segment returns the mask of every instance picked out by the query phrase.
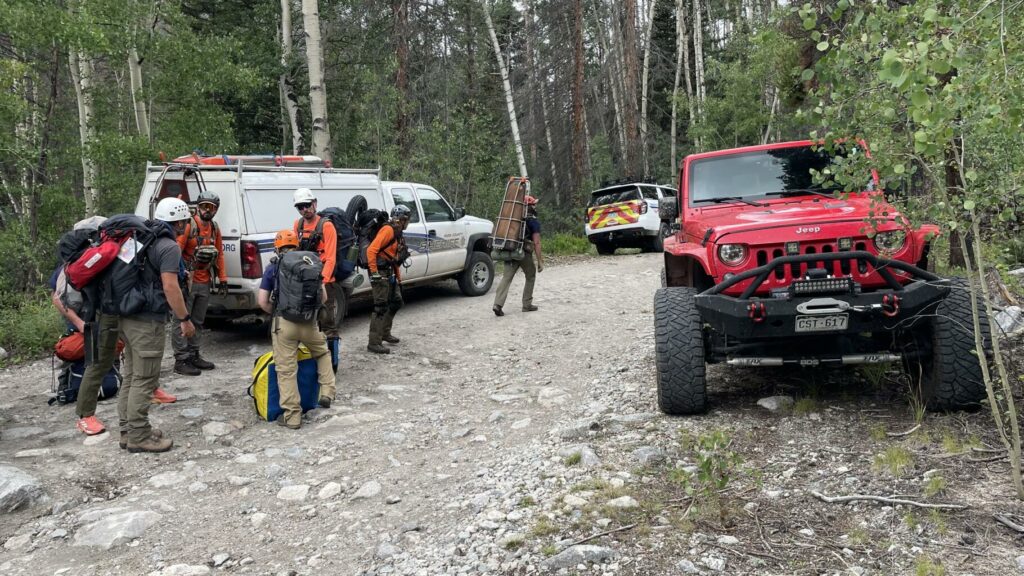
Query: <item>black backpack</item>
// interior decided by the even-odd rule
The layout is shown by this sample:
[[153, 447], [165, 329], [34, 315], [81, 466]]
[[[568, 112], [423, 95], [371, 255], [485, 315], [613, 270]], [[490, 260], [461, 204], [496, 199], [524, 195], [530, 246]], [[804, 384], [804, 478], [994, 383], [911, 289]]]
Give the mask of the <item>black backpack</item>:
[[368, 247], [376, 237], [382, 226], [388, 222], [389, 218], [387, 213], [381, 210], [375, 209], [366, 209], [361, 212], [356, 222], [356, 231], [358, 235], [359, 253], [357, 262], [359, 266], [365, 269], [369, 269], [368, 265], [367, 252]]
[[147, 221], [136, 215], [118, 215], [110, 218], [100, 227], [100, 231], [109, 235], [129, 237], [123, 245], [134, 247], [134, 256], [127, 262], [120, 257], [116, 258], [104, 275], [102, 283], [101, 309], [103, 313], [121, 316], [131, 316], [143, 313], [165, 314], [169, 309], [161, 283], [159, 270], [149, 261], [147, 250], [159, 237], [174, 240], [175, 236], [170, 226], [160, 221]]
[[300, 221], [296, 227], [299, 240], [299, 251], [305, 251], [316, 252], [323, 238], [322, 230], [325, 221], [331, 222], [336, 232], [337, 239], [336, 244], [334, 279], [337, 281], [343, 280], [351, 274], [354, 268], [354, 262], [349, 261], [348, 252], [356, 241], [356, 237], [351, 219], [344, 209], [336, 207], [329, 207], [317, 213], [320, 218], [314, 230], [310, 232], [303, 231]]
[[60, 238], [57, 245], [57, 252], [59, 259], [62, 264], [67, 264], [76, 260], [83, 254], [86, 249], [98, 242], [99, 236], [98, 230], [86, 229], [70, 230], [63, 234]]
[[322, 264], [317, 254], [311, 251], [298, 250], [285, 253], [277, 261], [276, 280], [272, 298], [275, 308], [275, 313], [289, 321], [298, 322], [310, 322], [315, 320], [321, 304]]

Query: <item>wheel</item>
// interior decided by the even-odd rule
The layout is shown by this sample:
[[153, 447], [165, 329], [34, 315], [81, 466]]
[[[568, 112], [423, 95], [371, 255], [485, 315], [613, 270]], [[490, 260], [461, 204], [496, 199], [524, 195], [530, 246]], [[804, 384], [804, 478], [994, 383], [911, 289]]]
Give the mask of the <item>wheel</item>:
[[361, 195], [355, 195], [349, 202], [345, 210], [346, 215], [352, 225], [356, 224], [359, 213], [367, 208], [367, 200]]
[[[908, 362], [911, 377], [919, 377], [921, 398], [930, 410], [941, 411], [959, 409], [975, 406], [986, 399], [987, 395], [983, 379], [981, 365], [976, 349], [970, 300], [969, 283], [964, 279], [958, 278], [951, 281], [951, 290], [947, 297], [935, 307], [934, 316], [927, 327], [917, 336], [919, 341], [924, 340], [916, 348], [925, 352], [919, 360]], [[985, 348], [990, 346], [989, 319], [982, 308], [979, 319]]]
[[494, 277], [494, 265], [489, 255], [480, 251], [474, 251], [469, 260], [468, 264], [458, 278], [458, 282], [460, 289], [465, 295], [474, 297], [486, 294], [492, 285]]
[[662, 223], [656, 236], [651, 240], [650, 251], [655, 252], [662, 252], [664, 249], [664, 239], [671, 234], [670, 233], [668, 225], [664, 223]]
[[610, 255], [614, 253], [616, 248], [613, 244], [603, 242], [595, 244], [598, 254], [603, 255]]
[[658, 288], [654, 300], [655, 344], [657, 391], [659, 409], [664, 413], [672, 415], [698, 414], [706, 411], [707, 404], [705, 354], [701, 319], [695, 303], [696, 290], [688, 287]]
[[666, 269], [663, 268], [660, 273], [660, 286], [663, 288], [667, 287], [667, 273]]

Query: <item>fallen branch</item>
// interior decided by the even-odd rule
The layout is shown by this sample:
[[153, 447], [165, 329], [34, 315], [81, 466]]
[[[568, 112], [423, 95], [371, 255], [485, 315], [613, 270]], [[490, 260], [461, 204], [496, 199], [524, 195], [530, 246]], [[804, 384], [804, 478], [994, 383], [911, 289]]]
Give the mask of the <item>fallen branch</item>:
[[827, 503], [844, 503], [858, 501], [870, 501], [888, 504], [900, 504], [922, 508], [937, 509], [960, 510], [968, 508], [966, 505], [952, 504], [936, 504], [922, 503], [909, 500], [869, 495], [861, 495], [857, 494], [846, 496], [828, 497], [816, 491], [810, 493], [817, 498]]
[[996, 461], [1005, 459], [1008, 457], [1007, 454], [1002, 454], [987, 458], [983, 458], [979, 459], [968, 458], [966, 461], [974, 463], [983, 463]]
[[629, 530], [635, 527], [636, 523], [635, 523], [592, 535], [576, 541], [568, 545], [567, 548], [573, 546], [581, 544], [603, 536], [618, 532]]
[[907, 436], [914, 433], [916, 431], [921, 427], [920, 423], [910, 429], [904, 432], [888, 432], [885, 434], [889, 437], [900, 437]]
[[1019, 524], [1010, 519], [1010, 515], [1000, 514], [995, 514], [994, 516], [995, 520], [1004, 525], [1020, 533], [1024, 533], [1024, 525]]

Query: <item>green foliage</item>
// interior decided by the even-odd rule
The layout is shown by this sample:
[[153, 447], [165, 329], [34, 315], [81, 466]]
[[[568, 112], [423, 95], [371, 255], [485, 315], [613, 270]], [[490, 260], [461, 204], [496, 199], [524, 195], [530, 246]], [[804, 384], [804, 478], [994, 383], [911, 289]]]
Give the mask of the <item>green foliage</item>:
[[793, 408], [793, 413], [799, 415], [804, 415], [821, 411], [821, 405], [819, 401], [812, 397], [802, 397], [795, 402]]
[[36, 358], [51, 350], [55, 342], [65, 332], [65, 327], [59, 315], [50, 302], [48, 297], [41, 293], [34, 296], [21, 296], [19, 305], [0, 307], [0, 346], [6, 349], [10, 355], [7, 360], [0, 360], [0, 364], [16, 362], [22, 360]]
[[564, 465], [569, 467], [578, 465], [582, 459], [580, 452], [575, 452], [564, 459]]
[[925, 555], [920, 555], [915, 561], [914, 572], [916, 576], [945, 576], [946, 571], [940, 560], [931, 558]]
[[542, 250], [545, 255], [563, 255], [584, 254], [592, 252], [591, 245], [585, 236], [566, 233], [558, 233], [551, 236], [546, 236], [542, 234]]
[[688, 496], [700, 496], [715, 499], [718, 492], [726, 488], [742, 461], [741, 456], [730, 449], [731, 441], [727, 432], [722, 430], [717, 430], [702, 434], [695, 438], [684, 432], [679, 443], [684, 450], [691, 451], [696, 461], [697, 470], [693, 474], [678, 467], [670, 470], [668, 478], [679, 485]]
[[945, 478], [940, 475], [936, 474], [928, 478], [924, 485], [923, 492], [926, 497], [933, 497], [942, 494], [948, 486]]
[[890, 446], [881, 454], [875, 456], [873, 464], [874, 469], [886, 472], [896, 478], [902, 477], [913, 465], [914, 461], [912, 453], [908, 450], [900, 446]]

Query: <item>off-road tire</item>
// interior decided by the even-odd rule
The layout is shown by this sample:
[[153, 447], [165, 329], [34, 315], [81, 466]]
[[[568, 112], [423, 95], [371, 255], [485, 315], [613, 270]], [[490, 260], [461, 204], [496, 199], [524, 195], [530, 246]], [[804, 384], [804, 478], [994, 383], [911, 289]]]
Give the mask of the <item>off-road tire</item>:
[[610, 255], [614, 254], [616, 247], [614, 244], [602, 242], [595, 244], [598, 254], [603, 255]]
[[668, 225], [663, 223], [659, 228], [657, 235], [650, 240], [649, 248], [651, 252], [663, 252], [664, 248], [664, 240], [669, 234]]
[[704, 342], [701, 319], [695, 304], [696, 289], [687, 287], [658, 288], [654, 298], [655, 344], [657, 393], [659, 409], [669, 415], [699, 414], [707, 410], [706, 372]]
[[[936, 307], [929, 327], [924, 331], [932, 354], [918, 362], [910, 363], [911, 377], [915, 379], [919, 376], [921, 398], [930, 410], [939, 411], [955, 410], [976, 406], [985, 400], [987, 395], [974, 337], [969, 284], [964, 278], [952, 279], [950, 293]], [[980, 312], [980, 326], [986, 350], [990, 345], [989, 319], [982, 308]]]
[[489, 255], [480, 251], [473, 251], [466, 267], [458, 277], [458, 285], [464, 295], [474, 297], [486, 294], [492, 286], [494, 278], [494, 264]]
[[663, 267], [660, 273], [660, 287], [665, 289], [668, 285], [667, 284], [667, 270]]
[[357, 217], [362, 211], [366, 210], [368, 205], [366, 199], [361, 195], [355, 195], [349, 202], [345, 210], [345, 213], [349, 220], [351, 225], [354, 225], [357, 221]]

